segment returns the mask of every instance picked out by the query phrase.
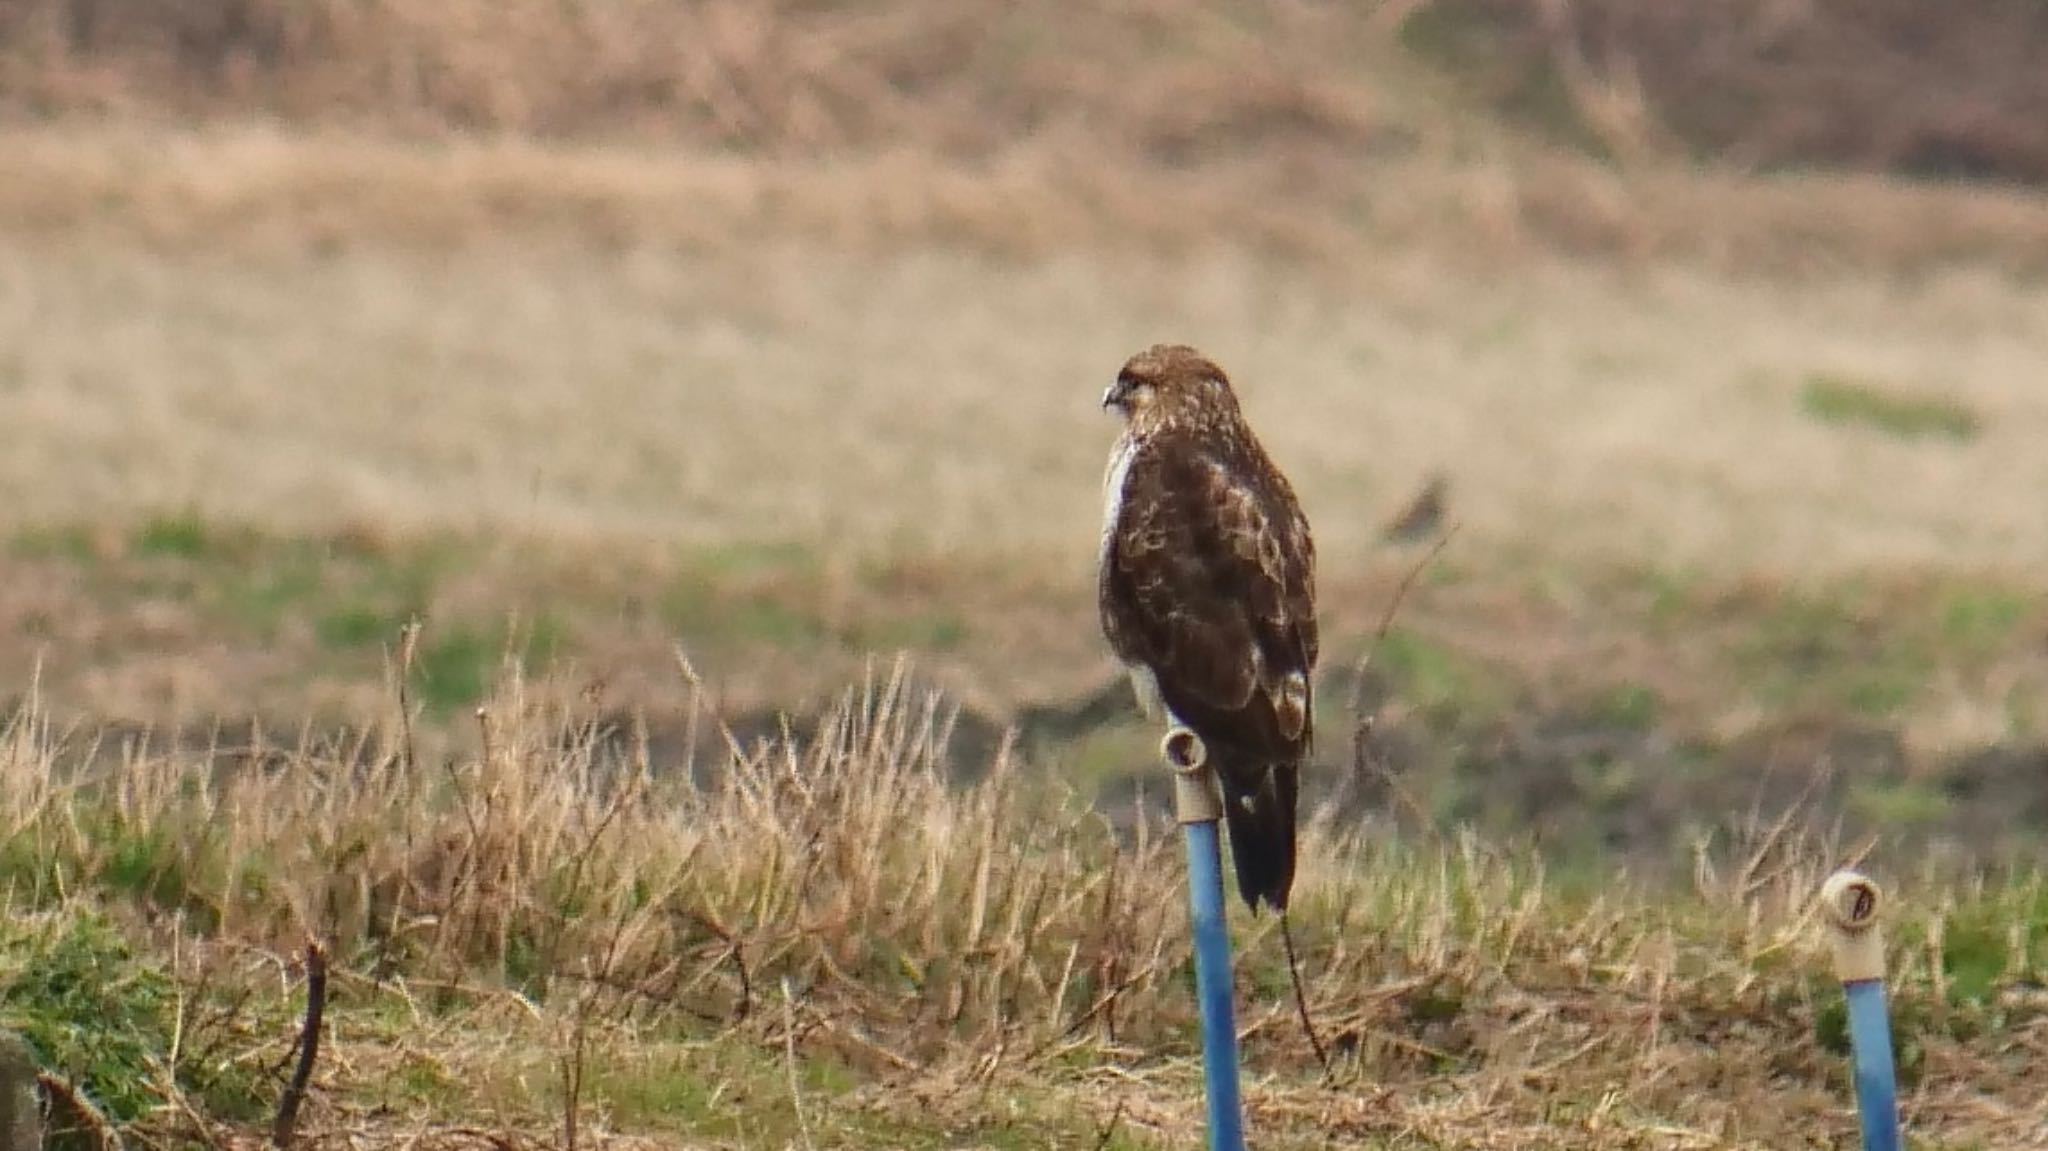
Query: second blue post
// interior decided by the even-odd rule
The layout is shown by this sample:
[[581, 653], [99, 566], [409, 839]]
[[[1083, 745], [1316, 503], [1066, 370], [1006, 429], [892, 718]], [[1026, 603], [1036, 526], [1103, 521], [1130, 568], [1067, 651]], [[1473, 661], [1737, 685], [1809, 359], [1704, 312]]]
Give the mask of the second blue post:
[[1883, 981], [1879, 979], [1859, 979], [1844, 984], [1853, 1056], [1853, 1078], [1865, 1151], [1900, 1151], [1901, 1144], [1896, 1096], [1895, 1063], [1891, 1045], [1890, 1024]]
[[1883, 894], [1875, 882], [1854, 870], [1845, 869], [1833, 873], [1822, 886], [1821, 900], [1829, 925], [1836, 974], [1844, 990], [1852, 1052], [1852, 1075], [1865, 1151], [1899, 1151], [1901, 1144], [1894, 1059], [1885, 991], [1885, 957], [1881, 924]]

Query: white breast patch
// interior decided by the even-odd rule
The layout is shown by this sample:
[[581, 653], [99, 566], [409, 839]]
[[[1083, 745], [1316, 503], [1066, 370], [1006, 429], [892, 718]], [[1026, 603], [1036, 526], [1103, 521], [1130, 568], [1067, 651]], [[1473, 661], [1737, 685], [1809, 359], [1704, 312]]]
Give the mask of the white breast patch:
[[1126, 431], [1115, 444], [1106, 470], [1104, 486], [1104, 515], [1101, 540], [1101, 559], [1107, 563], [1114, 531], [1120, 512], [1128, 472], [1137, 449], [1136, 439]]

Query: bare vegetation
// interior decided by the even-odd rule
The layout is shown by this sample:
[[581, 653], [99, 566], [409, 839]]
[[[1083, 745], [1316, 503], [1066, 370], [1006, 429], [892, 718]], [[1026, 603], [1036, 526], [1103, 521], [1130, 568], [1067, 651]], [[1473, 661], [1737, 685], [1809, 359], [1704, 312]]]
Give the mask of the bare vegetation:
[[[838, 1145], [927, 1146], [942, 1129], [992, 1140], [1003, 1126], [1062, 1144], [1106, 1130], [1125, 1147], [1184, 1146], [1200, 1121], [1177, 842], [1158, 824], [1122, 840], [1003, 754], [984, 783], [959, 792], [944, 781], [945, 710], [897, 670], [858, 686], [819, 729], [694, 765], [660, 762], [529, 702], [515, 673], [481, 713], [475, 749], [440, 766], [407, 757], [400, 726], [362, 748], [307, 748], [260, 772], [215, 773], [208, 763], [136, 748], [108, 775], [78, 777], [72, 749], [29, 710], [9, 723], [2, 748], [12, 955], [38, 939], [117, 949], [95, 922], [172, 957], [147, 1001], [109, 983], [127, 1047], [31, 1029], [66, 1084], [134, 1138], [225, 1137], [275, 1101], [301, 1006], [285, 994], [309, 937], [332, 953], [330, 1035], [301, 1120], [303, 1144], [536, 1130], [564, 1108], [593, 1145], [659, 1136], [707, 1145], [758, 1146], [798, 1140], [799, 1113]], [[1270, 924], [1239, 923], [1251, 1115], [1270, 1145], [1502, 1146], [1745, 1147], [1841, 1135], [1848, 1127], [1839, 1025], [1813, 936], [1813, 886], [1840, 855], [1765, 823], [1702, 851], [1695, 892], [1669, 904], [1613, 888], [1579, 895], [1547, 878], [1540, 863], [1460, 836], [1407, 843], [1321, 824], [1312, 829], [1298, 918], [1313, 1006], [1340, 1053], [1334, 1081], [1323, 1082], [1292, 1020]], [[2023, 980], [2044, 958], [2035, 879], [1931, 902], [1905, 882], [1894, 957], [1911, 1120], [1933, 1145], [2009, 1144], [2043, 1121], [2037, 1095], [2001, 1065], [2048, 1040]], [[40, 1011], [30, 967], [3, 968], [15, 1014]]]
[[887, 151], [905, 145], [964, 162], [999, 156], [1027, 137], [1071, 142], [1167, 169], [1242, 157], [1309, 165], [1316, 157], [1407, 150], [1422, 133], [1385, 70], [1396, 46], [1443, 74], [1439, 83], [1553, 135], [1629, 159], [1679, 143], [1741, 165], [1824, 164], [1852, 169], [2048, 180], [2048, 91], [2033, 61], [2048, 38], [2048, 18], [2030, 0], [1970, 0], [1935, 10], [1908, 0], [1859, 4], [1742, 2], [1660, 8], [1613, 0], [1428, 0], [1364, 6], [1169, 0], [1118, 11], [1069, 1], [1025, 10], [984, 0], [965, 3], [605, 3], [214, 0], [169, 5], [101, 0], [9, 0], [0, 10], [0, 106], [29, 115], [144, 111], [183, 118], [243, 117], [254, 111], [296, 123], [639, 139], [760, 154]]
[[1655, 150], [1694, 149], [1725, 163], [1751, 168], [1824, 167], [1944, 178], [2048, 183], [2048, 83], [2033, 62], [2048, 43], [2048, 13], [2030, 0], [1975, 0], [1934, 8], [1909, 1], [1786, 4], [1754, 0], [1698, 5], [1641, 5], [1622, 0], [1437, 0], [1417, 6], [1405, 29], [1410, 43], [1471, 79], [1487, 100], [1524, 123], [1628, 159]]
[[[1022, 10], [991, 3], [438, 4], [213, 0], [164, 6], [80, 0], [12, 0], [0, 5], [0, 105], [12, 177], [0, 191], [0, 224], [108, 226], [158, 242], [315, 247], [383, 237], [443, 247], [520, 227], [615, 243], [753, 244], [763, 236], [882, 247], [929, 240], [1012, 253], [1250, 248], [1343, 269], [1407, 246], [1488, 269], [1538, 251], [1807, 274], [1839, 266], [1926, 270], [1965, 260], [2040, 272], [2048, 215], [2037, 197], [2005, 190], [1909, 187], [1875, 177], [1925, 153], [1931, 163], [2020, 175], [2037, 165], [2040, 92], [2026, 46], [2040, 33], [2034, 9], [1983, 0], [1955, 19], [1926, 18], [1912, 7], [1717, 5], [1671, 14], [1635, 14], [1630, 5], [1436, 2], [1354, 6], [1178, 0], [1113, 11], [1074, 2]], [[1939, 53], [1876, 52], [1880, 65], [1834, 66], [1882, 42], [1920, 43], [1930, 19]], [[1849, 177], [1745, 178], [1733, 172], [1798, 167], [1808, 155]]]

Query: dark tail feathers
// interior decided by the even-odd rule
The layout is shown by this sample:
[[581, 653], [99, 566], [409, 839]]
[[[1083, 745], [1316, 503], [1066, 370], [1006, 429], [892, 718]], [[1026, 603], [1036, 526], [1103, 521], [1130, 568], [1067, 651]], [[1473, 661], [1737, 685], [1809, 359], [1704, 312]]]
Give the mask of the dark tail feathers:
[[1232, 858], [1240, 894], [1256, 916], [1261, 899], [1280, 913], [1287, 909], [1296, 864], [1296, 806], [1298, 787], [1297, 768], [1291, 764], [1274, 764], [1270, 769], [1247, 772], [1219, 770]]

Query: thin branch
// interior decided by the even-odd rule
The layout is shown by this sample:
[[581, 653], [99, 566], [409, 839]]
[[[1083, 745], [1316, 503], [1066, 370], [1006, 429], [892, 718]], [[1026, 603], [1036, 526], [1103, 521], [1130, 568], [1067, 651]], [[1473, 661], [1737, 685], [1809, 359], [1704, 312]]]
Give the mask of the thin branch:
[[1403, 576], [1381, 617], [1371, 640], [1355, 667], [1349, 710], [1354, 719], [1352, 738], [1353, 779], [1363, 775], [1369, 768], [1382, 778], [1396, 798], [1409, 808], [1418, 825], [1434, 835], [1435, 829], [1425, 810], [1384, 768], [1376, 765], [1368, 744], [1375, 727], [1376, 716], [1361, 714], [1367, 676], [1405, 598], [1422, 573], [1445, 549], [1463, 524], [1454, 521], [1429, 549]]
[[1309, 1011], [1287, 913], [1283, 909], [1279, 915], [1279, 925], [1299, 1018], [1311, 1048], [1327, 1077], [1331, 1067], [1328, 1054], [1313, 1025]]
[[279, 1148], [289, 1147], [294, 1134], [298, 1113], [308, 1088], [317, 1057], [327, 992], [327, 967], [324, 949], [317, 941], [308, 944], [306, 952], [307, 984], [307, 1004], [299, 1044], [299, 1057], [291, 1079], [281, 1097], [272, 1130], [272, 1144]]
[[398, 705], [401, 740], [400, 750], [402, 767], [409, 779], [416, 768], [416, 745], [412, 719], [412, 705], [409, 687], [409, 678], [415, 661], [421, 629], [421, 622], [416, 615], [409, 618], [402, 628], [395, 680], [395, 692]]
[[563, 1058], [560, 1067], [563, 1091], [563, 1130], [565, 1151], [578, 1151], [580, 1104], [584, 1084], [588, 1020], [591, 994], [587, 991], [578, 997], [573, 1020], [570, 1050]]
[[1122, 1122], [1125, 1108], [1125, 1101], [1119, 1097], [1106, 1124], [1099, 1130], [1094, 1151], [1106, 1151], [1119, 1128]]
[[785, 975], [780, 982], [784, 1004], [784, 1041], [787, 1082], [803, 1145], [806, 1151], [815, 1151], [808, 1121], [804, 1110], [796, 1061], [795, 1038], [795, 1011], [791, 983]]
[[1421, 574], [1447, 546], [1462, 525], [1461, 521], [1452, 523], [1433, 545], [1403, 576], [1379, 621], [1367, 649], [1356, 665], [1352, 694], [1349, 703], [1352, 714], [1356, 715], [1361, 705], [1365, 674], [1372, 664], [1406, 596]]
[[734, 932], [704, 912], [693, 910], [687, 913], [698, 924], [722, 941], [728, 949], [728, 955], [735, 969], [740, 987], [740, 1000], [733, 1008], [731, 1021], [737, 1023], [745, 1021], [752, 1011], [753, 988], [741, 941]]

